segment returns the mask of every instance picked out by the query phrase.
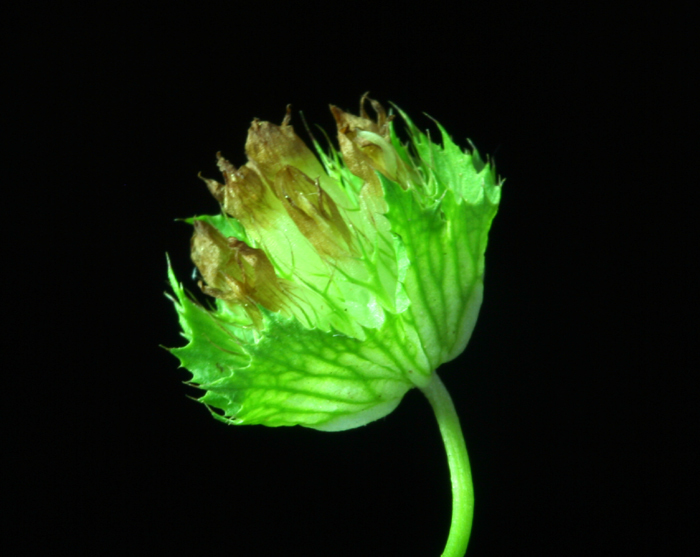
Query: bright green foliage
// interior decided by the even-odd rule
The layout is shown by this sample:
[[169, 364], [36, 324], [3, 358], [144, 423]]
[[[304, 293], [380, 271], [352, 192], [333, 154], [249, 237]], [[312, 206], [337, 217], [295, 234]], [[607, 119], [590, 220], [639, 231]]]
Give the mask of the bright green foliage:
[[170, 269], [169, 277], [187, 346], [171, 350], [193, 375], [190, 383], [206, 391], [200, 401], [223, 412], [215, 417], [233, 424], [300, 425], [325, 430], [342, 430], [363, 425], [393, 411], [408, 388], [427, 386], [436, 367], [460, 354], [470, 338], [481, 303], [487, 235], [500, 199], [500, 186], [492, 165], [481, 160], [476, 150], [462, 151], [439, 125], [442, 145], [434, 143], [400, 111], [411, 141], [402, 145], [379, 103], [371, 101], [379, 119], [374, 123], [363, 110], [359, 118], [332, 107], [338, 124], [340, 150], [326, 154], [316, 145], [321, 162], [306, 148], [285, 120], [282, 126], [253, 122], [246, 147], [249, 163], [238, 169], [219, 158], [226, 184], [206, 180], [210, 190], [222, 205], [222, 215], [194, 218], [193, 258], [205, 280], [204, 292], [215, 297], [215, 308], [207, 309], [187, 296]]

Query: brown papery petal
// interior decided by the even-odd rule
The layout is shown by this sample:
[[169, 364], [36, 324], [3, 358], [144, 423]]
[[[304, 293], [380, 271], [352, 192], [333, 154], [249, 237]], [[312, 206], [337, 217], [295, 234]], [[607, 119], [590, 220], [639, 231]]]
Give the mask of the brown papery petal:
[[318, 160], [301, 139], [295, 134], [292, 126], [288, 125], [278, 126], [269, 122], [261, 122], [255, 119], [249, 130], [245, 148], [248, 157], [266, 180], [273, 183], [276, 173], [286, 166], [293, 166], [313, 179], [324, 174], [324, 169]]
[[347, 225], [340, 214], [335, 203], [321, 187], [318, 180], [314, 182], [310, 178], [294, 167], [288, 166], [277, 173], [273, 189], [300, 231], [311, 243], [320, 255], [336, 258], [350, 255], [352, 246], [351, 234]]

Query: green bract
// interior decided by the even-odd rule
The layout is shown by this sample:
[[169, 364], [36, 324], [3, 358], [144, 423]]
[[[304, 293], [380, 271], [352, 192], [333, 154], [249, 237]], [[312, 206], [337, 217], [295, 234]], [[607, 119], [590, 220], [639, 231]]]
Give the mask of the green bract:
[[411, 387], [425, 388], [438, 366], [458, 356], [467, 344], [481, 304], [487, 234], [500, 200], [500, 185], [492, 165], [481, 160], [476, 150], [462, 151], [439, 125], [442, 145], [434, 143], [399, 110], [410, 139], [405, 145], [396, 136], [392, 119], [376, 101], [370, 101], [378, 117], [371, 121], [362, 105], [360, 117], [332, 108], [338, 127], [339, 150], [326, 154], [315, 144], [320, 161], [294, 133], [288, 114], [281, 126], [254, 120], [246, 144], [247, 163], [239, 168], [218, 156], [225, 183], [204, 180], [222, 207], [222, 215], [193, 218], [192, 257], [203, 279], [199, 287], [215, 301], [209, 310], [187, 296], [170, 268], [169, 277], [187, 346], [171, 350], [192, 374], [191, 384], [207, 392], [198, 400], [223, 412], [213, 415], [232, 424], [300, 425], [328, 431], [354, 428], [389, 414]]

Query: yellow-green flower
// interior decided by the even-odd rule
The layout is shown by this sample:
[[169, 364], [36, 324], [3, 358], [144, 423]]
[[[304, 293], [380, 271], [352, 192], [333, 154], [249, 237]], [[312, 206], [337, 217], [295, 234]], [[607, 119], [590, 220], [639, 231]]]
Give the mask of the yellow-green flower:
[[[450, 403], [441, 410], [440, 401], [450, 400], [434, 371], [463, 351], [472, 332], [482, 300], [485, 252], [490, 224], [497, 211], [501, 189], [492, 164], [483, 161], [475, 149], [466, 152], [457, 147], [438, 123], [442, 145], [433, 142], [398, 108], [410, 140], [404, 145], [395, 133], [394, 122], [379, 103], [364, 97], [359, 117], [331, 107], [337, 125], [339, 149], [326, 154], [316, 143], [316, 156], [295, 133], [288, 113], [281, 125], [254, 120], [244, 148], [249, 162], [238, 168], [219, 155], [218, 164], [224, 180], [203, 179], [223, 210], [220, 215], [195, 217], [191, 254], [202, 278], [200, 289], [215, 300], [208, 309], [187, 296], [170, 269], [170, 281], [187, 345], [171, 350], [192, 374], [191, 384], [206, 392], [199, 400], [215, 410], [212, 415], [231, 424], [299, 425], [327, 431], [343, 430], [366, 424], [391, 412], [410, 388], [422, 388], [435, 407], [440, 425], [450, 422], [462, 436]], [[370, 103], [377, 117], [371, 120], [363, 105]], [[465, 448], [460, 465], [468, 472]]]

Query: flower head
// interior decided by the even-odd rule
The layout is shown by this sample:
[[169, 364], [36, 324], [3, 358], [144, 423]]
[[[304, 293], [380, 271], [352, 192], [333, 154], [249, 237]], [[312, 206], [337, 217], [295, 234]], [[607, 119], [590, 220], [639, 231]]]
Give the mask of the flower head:
[[[500, 185], [491, 164], [483, 162], [475, 149], [462, 152], [438, 124], [443, 145], [434, 143], [398, 108], [411, 140], [404, 145], [395, 134], [393, 119], [379, 103], [364, 96], [359, 117], [331, 106], [337, 126], [339, 150], [325, 154], [316, 143], [318, 159], [291, 127], [289, 110], [281, 125], [254, 120], [245, 145], [248, 162], [239, 168], [217, 155], [223, 182], [204, 178], [210, 192], [222, 206], [221, 215], [194, 217], [191, 254], [202, 278], [200, 289], [216, 301], [210, 310], [188, 297], [170, 269], [170, 280], [187, 345], [171, 350], [193, 375], [191, 383], [207, 392], [198, 400], [223, 412], [214, 416], [233, 424], [300, 425], [332, 431], [360, 426], [390, 413], [410, 387], [424, 387], [437, 367], [461, 353], [471, 335], [482, 299], [485, 249], [488, 231], [500, 198]], [[365, 109], [368, 100], [377, 116], [371, 119]]]

